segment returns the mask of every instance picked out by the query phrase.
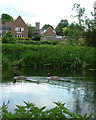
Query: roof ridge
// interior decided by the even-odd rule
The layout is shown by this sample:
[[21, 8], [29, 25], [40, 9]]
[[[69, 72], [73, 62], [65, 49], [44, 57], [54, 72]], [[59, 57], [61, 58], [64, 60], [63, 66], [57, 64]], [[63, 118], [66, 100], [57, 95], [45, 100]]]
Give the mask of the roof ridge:
[[13, 24], [19, 19], [21, 19], [26, 26], [27, 26], [27, 25], [21, 16], [19, 15], [16, 20], [15, 20]]

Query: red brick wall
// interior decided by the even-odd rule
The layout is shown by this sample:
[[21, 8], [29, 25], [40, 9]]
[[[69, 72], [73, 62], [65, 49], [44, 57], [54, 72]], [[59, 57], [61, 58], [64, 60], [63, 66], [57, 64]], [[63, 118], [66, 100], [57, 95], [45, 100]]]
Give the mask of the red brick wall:
[[51, 27], [50, 26], [46, 32], [45, 32], [44, 36], [56, 36], [56, 35], [53, 31]]
[[[28, 27], [27, 26], [21, 17], [19, 16], [14, 22], [12, 25], [11, 29], [12, 33], [14, 36], [17, 35], [25, 35], [23, 36], [27, 38], [28, 36]], [[23, 30], [22, 33], [17, 33], [17, 31], [15, 31], [15, 28], [18, 27], [24, 28], [24, 32]]]

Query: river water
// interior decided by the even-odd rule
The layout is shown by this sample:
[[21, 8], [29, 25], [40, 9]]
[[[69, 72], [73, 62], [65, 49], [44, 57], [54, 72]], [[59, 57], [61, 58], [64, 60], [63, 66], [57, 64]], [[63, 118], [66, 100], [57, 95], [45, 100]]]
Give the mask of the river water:
[[[2, 80], [0, 83], [0, 99], [0, 105], [4, 104], [4, 101], [6, 105], [9, 99], [10, 101], [8, 105], [8, 110], [12, 112], [14, 112], [15, 107], [16, 109], [16, 104], [23, 105], [24, 105], [24, 101], [29, 102], [27, 101], [34, 103], [37, 107], [47, 106], [46, 109], [49, 109], [56, 106], [55, 105], [53, 102], [57, 102], [59, 101], [63, 103], [66, 103], [65, 106], [66, 107], [72, 112], [76, 113], [79, 109], [79, 113], [83, 115], [86, 113], [88, 114], [88, 115], [92, 113], [96, 113], [96, 71], [74, 71], [66, 70], [68, 71], [62, 70], [55, 70], [41, 69], [35, 70], [27, 68], [18, 70], [19, 69], [14, 69], [7, 70], [3, 70], [2, 79]], [[25, 75], [27, 76], [27, 80], [26, 81], [22, 80], [18, 81], [14, 84], [13, 83], [14, 71], [19, 75]], [[60, 81], [56, 81], [50, 80], [48, 83], [48, 79], [47, 75], [50, 71], [51, 75], [56, 75], [60, 76]]]

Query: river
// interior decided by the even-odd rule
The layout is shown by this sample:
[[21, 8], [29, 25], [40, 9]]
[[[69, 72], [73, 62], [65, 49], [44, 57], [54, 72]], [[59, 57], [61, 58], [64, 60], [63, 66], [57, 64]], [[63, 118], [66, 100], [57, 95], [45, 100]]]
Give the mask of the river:
[[[65, 105], [70, 111], [75, 113], [75, 112], [79, 111], [79, 113], [83, 115], [86, 113], [88, 114], [88, 115], [92, 113], [96, 113], [96, 71], [77, 71], [71, 70], [73, 71], [67, 70], [56, 70], [40, 69], [34, 70], [30, 68], [18, 69], [12, 68], [14, 69], [4, 70], [3, 69], [2, 80], [0, 83], [0, 99], [0, 105], [3, 105], [5, 101], [5, 105], [10, 99], [10, 101], [8, 105], [8, 110], [12, 112], [14, 112], [15, 107], [16, 109], [16, 104], [23, 105], [24, 105], [24, 101], [29, 102], [27, 101], [34, 103], [37, 107], [47, 106], [46, 109], [49, 109], [55, 106], [56, 105], [52, 102], [57, 102], [59, 101], [63, 103], [67, 103]], [[13, 82], [14, 72], [15, 72], [19, 75], [23, 75], [27, 76], [27, 80], [25, 81], [26, 80], [17, 81], [14, 85]], [[47, 75], [50, 71], [51, 75], [56, 75], [60, 76], [60, 81], [56, 81], [50, 80], [48, 83], [48, 79]]]

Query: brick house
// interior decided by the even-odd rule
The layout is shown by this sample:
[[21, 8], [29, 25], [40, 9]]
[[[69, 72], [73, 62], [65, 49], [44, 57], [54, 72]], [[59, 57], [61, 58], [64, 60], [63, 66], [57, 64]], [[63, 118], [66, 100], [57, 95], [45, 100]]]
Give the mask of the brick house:
[[28, 35], [28, 27], [24, 21], [21, 17], [20, 15], [15, 21], [11, 22], [2, 22], [2, 35], [6, 34], [8, 31], [11, 31], [15, 38], [16, 37], [26, 37], [27, 39]]

